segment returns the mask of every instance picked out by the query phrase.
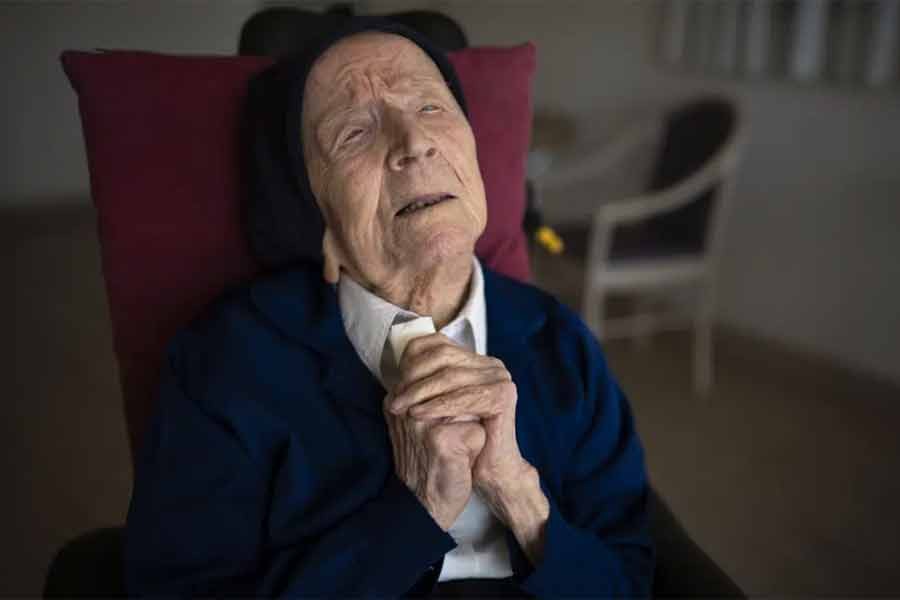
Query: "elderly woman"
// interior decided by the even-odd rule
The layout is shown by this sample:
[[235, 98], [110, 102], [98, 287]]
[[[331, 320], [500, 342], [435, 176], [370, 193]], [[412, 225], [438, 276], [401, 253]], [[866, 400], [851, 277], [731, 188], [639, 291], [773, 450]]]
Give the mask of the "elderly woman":
[[[456, 77], [445, 58], [412, 32], [380, 21], [359, 20], [325, 38], [308, 56], [275, 70], [289, 83], [282, 124], [294, 170], [287, 177], [298, 192], [293, 214], [321, 222], [320, 263], [299, 262], [226, 297], [174, 339], [163, 374], [158, 412], [140, 458], [126, 534], [126, 578], [130, 593], [156, 595], [398, 596], [408, 594], [598, 596], [647, 594], [654, 564], [645, 524], [647, 485], [641, 449], [624, 396], [608, 372], [599, 346], [577, 317], [544, 293], [481, 268], [473, 249], [486, 224], [486, 202], [473, 137]], [[251, 237], [261, 255], [281, 242], [259, 238], [264, 217], [251, 217]], [[261, 214], [278, 215], [277, 207], [263, 205]]]

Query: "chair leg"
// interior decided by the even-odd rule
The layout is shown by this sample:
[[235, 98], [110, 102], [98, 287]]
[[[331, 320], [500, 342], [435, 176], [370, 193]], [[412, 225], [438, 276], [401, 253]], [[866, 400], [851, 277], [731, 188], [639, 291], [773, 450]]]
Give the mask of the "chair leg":
[[703, 396], [707, 395], [712, 385], [712, 344], [711, 327], [709, 321], [705, 321], [696, 323], [695, 330], [694, 357], [694, 384], [695, 390], [699, 395]]
[[653, 303], [650, 298], [644, 296], [640, 296], [635, 300], [634, 311], [634, 317], [631, 336], [631, 343], [636, 347], [640, 349], [646, 349], [650, 344], [652, 337], [652, 333], [656, 327], [656, 321], [653, 311]]
[[604, 305], [604, 295], [602, 291], [592, 287], [587, 287], [583, 296], [582, 313], [586, 323], [598, 339], [602, 339], [603, 335]]
[[695, 392], [702, 396], [706, 396], [712, 387], [713, 381], [713, 351], [712, 328], [712, 300], [711, 293], [704, 287], [700, 293], [701, 297], [699, 310], [695, 320], [694, 329], [694, 354], [693, 358], [694, 384]]

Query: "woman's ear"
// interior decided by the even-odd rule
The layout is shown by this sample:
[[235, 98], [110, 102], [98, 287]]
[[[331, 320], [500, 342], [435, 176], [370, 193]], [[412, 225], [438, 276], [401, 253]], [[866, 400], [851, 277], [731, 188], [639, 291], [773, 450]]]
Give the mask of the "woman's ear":
[[338, 283], [340, 276], [341, 263], [339, 250], [330, 229], [326, 227], [325, 232], [323, 237], [322, 250], [324, 261], [323, 278], [329, 283], [334, 285]]

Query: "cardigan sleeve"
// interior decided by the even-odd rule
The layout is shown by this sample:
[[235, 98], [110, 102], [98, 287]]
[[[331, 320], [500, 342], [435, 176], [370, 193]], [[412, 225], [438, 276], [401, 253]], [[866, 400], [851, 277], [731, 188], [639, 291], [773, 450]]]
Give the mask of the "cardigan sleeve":
[[628, 401], [608, 370], [599, 345], [590, 333], [579, 323], [577, 338], [582, 338], [580, 348], [565, 357], [582, 365], [584, 397], [581, 401], [584, 425], [579, 432], [578, 442], [562, 471], [562, 480], [558, 495], [551, 493], [544, 479], [541, 484], [550, 505], [549, 517], [545, 527], [542, 560], [536, 567], [532, 566], [510, 534], [509, 538], [514, 569], [522, 589], [539, 597], [580, 596], [601, 597], [626, 596], [646, 596], [650, 595], [654, 566], [654, 554], [647, 526], [648, 486], [641, 445], [636, 433]]
[[380, 494], [315, 539], [299, 539], [276, 548], [268, 544], [266, 531], [273, 465], [263, 463], [247, 449], [254, 442], [238, 436], [234, 424], [213, 416], [185, 393], [184, 374], [179, 372], [178, 348], [174, 346], [163, 368], [157, 414], [140, 456], [126, 528], [125, 545], [125, 579], [129, 594], [137, 596], [398, 596], [403, 594], [455, 545], [451, 537], [439, 527], [404, 484], [392, 474]]

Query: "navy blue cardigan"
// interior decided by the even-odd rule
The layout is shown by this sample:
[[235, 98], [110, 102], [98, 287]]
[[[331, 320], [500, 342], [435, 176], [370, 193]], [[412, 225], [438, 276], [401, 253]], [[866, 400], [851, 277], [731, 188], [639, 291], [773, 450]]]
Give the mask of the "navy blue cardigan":
[[[402, 596], [455, 544], [393, 473], [391, 450], [381, 409], [385, 390], [360, 361], [345, 334], [334, 289], [322, 282], [318, 268], [300, 267], [230, 293], [174, 338], [163, 368], [157, 412], [139, 458], [126, 530], [125, 565], [128, 592], [135, 595]], [[503, 360], [518, 388], [517, 435], [522, 454], [537, 469], [551, 505], [541, 564], [533, 568], [510, 533], [508, 538], [515, 583], [526, 593], [542, 596], [648, 595], [653, 573], [653, 554], [646, 523], [647, 476], [628, 403], [610, 374], [598, 343], [576, 315], [539, 290], [485, 270], [489, 354]]]

